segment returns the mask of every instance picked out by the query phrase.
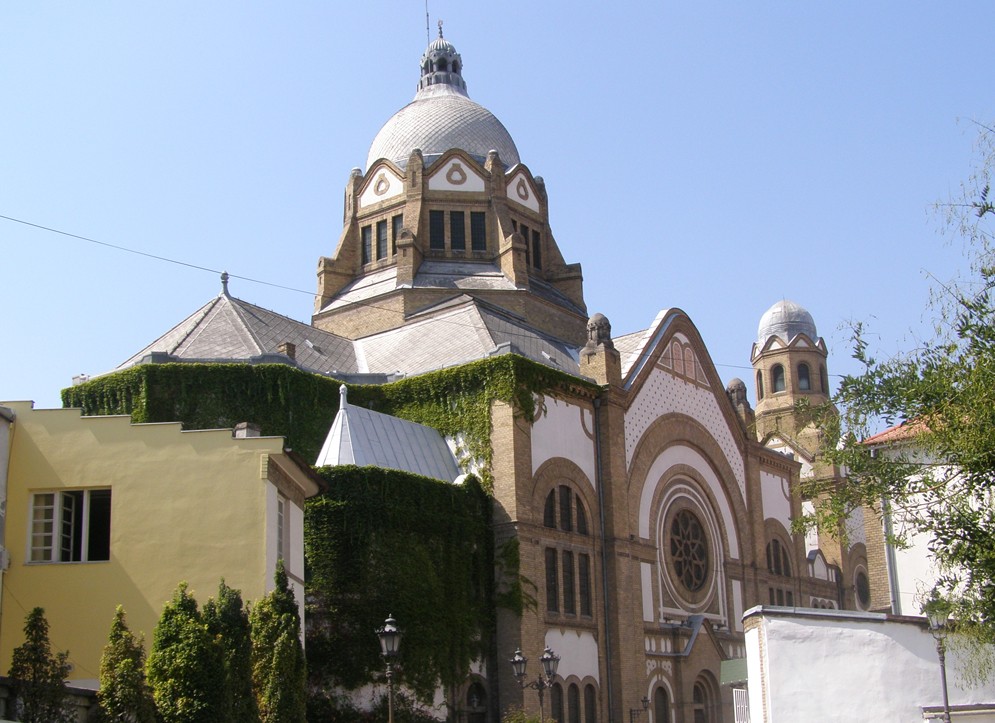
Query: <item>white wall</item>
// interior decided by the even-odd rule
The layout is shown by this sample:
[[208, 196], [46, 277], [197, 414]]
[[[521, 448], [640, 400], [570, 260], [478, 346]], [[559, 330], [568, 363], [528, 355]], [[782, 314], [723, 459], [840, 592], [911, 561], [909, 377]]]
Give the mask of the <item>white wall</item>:
[[[748, 610], [743, 619], [753, 631], [746, 636], [752, 723], [795, 723], [799, 721], [922, 721], [922, 707], [942, 705], [939, 664], [935, 644], [923, 619], [867, 613], [823, 611], [762, 606]], [[965, 664], [954, 645], [949, 646], [947, 657], [948, 688], [951, 706], [995, 703], [995, 683], [970, 688], [959, 673]], [[761, 703], [766, 699], [766, 717]]]

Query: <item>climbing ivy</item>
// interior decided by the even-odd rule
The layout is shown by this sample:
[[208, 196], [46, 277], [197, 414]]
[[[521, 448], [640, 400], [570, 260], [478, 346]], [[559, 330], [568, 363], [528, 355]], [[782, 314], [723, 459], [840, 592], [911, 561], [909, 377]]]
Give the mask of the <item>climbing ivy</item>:
[[306, 503], [305, 550], [309, 569], [308, 598], [310, 602], [307, 651], [311, 688], [355, 688], [381, 676], [384, 670], [376, 631], [392, 613], [402, 632], [399, 660], [402, 684], [427, 701], [440, 684], [448, 690], [464, 682], [472, 660], [480, 659], [490, 648], [494, 628], [493, 561], [490, 526], [490, 500], [474, 476], [458, 486], [402, 472], [377, 467], [319, 467], [328, 491]]
[[[63, 406], [81, 408], [86, 415], [130, 414], [135, 423], [181, 421], [187, 429], [229, 428], [246, 420], [260, 425], [263, 434], [286, 436], [289, 445], [308, 459], [316, 459], [339, 406], [340, 381], [279, 364], [174, 364], [142, 364], [62, 390]], [[486, 489], [491, 487], [491, 406], [494, 401], [509, 403], [527, 422], [536, 418], [536, 396], [557, 389], [596, 389], [590, 383], [516, 355], [506, 354], [381, 385], [349, 385], [348, 402], [430, 426], [446, 436], [460, 441], [462, 462], [475, 463]]]

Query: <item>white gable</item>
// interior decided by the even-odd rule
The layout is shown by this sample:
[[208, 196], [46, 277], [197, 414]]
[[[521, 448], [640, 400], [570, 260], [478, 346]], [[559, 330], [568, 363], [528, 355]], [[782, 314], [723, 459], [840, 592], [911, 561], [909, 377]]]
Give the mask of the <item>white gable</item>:
[[524, 171], [517, 171], [508, 183], [507, 190], [507, 195], [510, 200], [518, 204], [538, 213], [541, 211], [535, 189]]
[[429, 190], [455, 191], [460, 192], [484, 192], [486, 188], [484, 179], [461, 158], [453, 158], [434, 171], [427, 182]]
[[403, 181], [387, 167], [382, 166], [374, 171], [375, 175], [363, 191], [360, 197], [360, 207], [366, 207], [397, 196], [403, 193], [404, 189]]

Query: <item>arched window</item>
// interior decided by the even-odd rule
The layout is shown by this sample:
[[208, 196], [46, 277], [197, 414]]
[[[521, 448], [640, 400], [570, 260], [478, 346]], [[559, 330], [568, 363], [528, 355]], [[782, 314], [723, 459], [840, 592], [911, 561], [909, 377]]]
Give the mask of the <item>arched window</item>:
[[482, 684], [478, 681], [474, 681], [468, 688], [465, 701], [468, 723], [485, 723], [487, 706], [486, 696], [486, 692]]
[[567, 709], [568, 715], [568, 719], [567, 723], [581, 723], [580, 694], [577, 684], [570, 684], [568, 688], [568, 704]]
[[[788, 548], [777, 539], [773, 539], [768, 544], [766, 549], [767, 565], [768, 571], [773, 575], [787, 578], [791, 578], [791, 566]], [[772, 581], [769, 587], [769, 601], [771, 605], [781, 605], [794, 606], [793, 593], [790, 580], [779, 581]]]
[[568, 532], [572, 531], [573, 527], [572, 521], [573, 517], [572, 512], [572, 501], [573, 496], [570, 487], [564, 485], [559, 486], [560, 504], [560, 510], [559, 529]]
[[584, 690], [584, 723], [597, 723], [597, 708], [596, 691], [593, 685], [588, 684]]
[[777, 364], [771, 369], [772, 381], [772, 391], [776, 393], [785, 391], [785, 377], [783, 365]]
[[713, 699], [711, 687], [705, 679], [699, 679], [694, 684], [692, 696], [693, 723], [714, 723]]
[[826, 368], [823, 364], [820, 367], [820, 382], [821, 390], [823, 394], [828, 394], [828, 381]]
[[800, 363], [798, 366], [798, 388], [802, 391], [807, 391], [811, 390], [810, 374], [809, 367], [806, 363]]
[[688, 591], [697, 592], [703, 588], [707, 580], [709, 569], [708, 542], [703, 527], [699, 519], [690, 510], [682, 509], [673, 518], [670, 531], [670, 554], [676, 576]]
[[556, 528], [556, 508], [555, 489], [548, 494], [545, 502], [544, 515], [544, 526], [548, 528]]
[[567, 723], [564, 719], [564, 710], [563, 689], [560, 683], [554, 683], [550, 690], [551, 718], [559, 723]]
[[654, 694], [654, 723], [670, 723], [671, 719], [670, 712], [670, 703], [667, 691], [662, 687], [658, 687]]
[[862, 610], [866, 610], [870, 607], [871, 599], [871, 593], [869, 579], [866, 570], [860, 565], [856, 570], [854, 575], [855, 593], [856, 600], [858, 607]]
[[764, 398], [764, 393], [763, 376], [761, 371], [757, 371], [756, 377], [756, 381], [757, 395], [758, 401]]
[[448, 70], [448, 64], [446, 58], [440, 58], [437, 62], [437, 70], [443, 72]]
[[588, 529], [586, 515], [583, 507], [578, 500], [576, 507], [576, 532], [583, 535], [588, 535]]

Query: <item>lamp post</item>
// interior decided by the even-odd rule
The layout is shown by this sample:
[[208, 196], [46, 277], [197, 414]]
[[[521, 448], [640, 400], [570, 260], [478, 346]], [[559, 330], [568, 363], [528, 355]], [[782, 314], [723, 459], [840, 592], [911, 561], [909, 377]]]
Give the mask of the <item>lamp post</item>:
[[377, 632], [386, 666], [386, 676], [388, 687], [388, 723], [394, 723], [393, 678], [393, 660], [398, 653], [401, 635], [396, 626], [396, 620], [390, 614], [384, 624]]
[[526, 683], [526, 667], [528, 660], [522, 653], [521, 648], [517, 649], [513, 657], [510, 661], [516, 679], [522, 688], [532, 688], [537, 691], [540, 704], [540, 721], [544, 723], [544, 690], [552, 686], [552, 679], [555, 677], [560, 659], [550, 648], [546, 647], [540, 659], [542, 670], [536, 680]]
[[636, 718], [648, 709], [650, 701], [649, 701], [648, 697], [645, 696], [640, 700], [642, 707], [641, 709], [635, 708], [630, 708], [630, 723], [635, 723]]
[[945, 663], [945, 640], [948, 630], [947, 625], [949, 614], [949, 607], [941, 599], [928, 605], [926, 611], [929, 624], [929, 629], [936, 642], [936, 646], [940, 665], [943, 702], [943, 721], [947, 723], [951, 722]]

